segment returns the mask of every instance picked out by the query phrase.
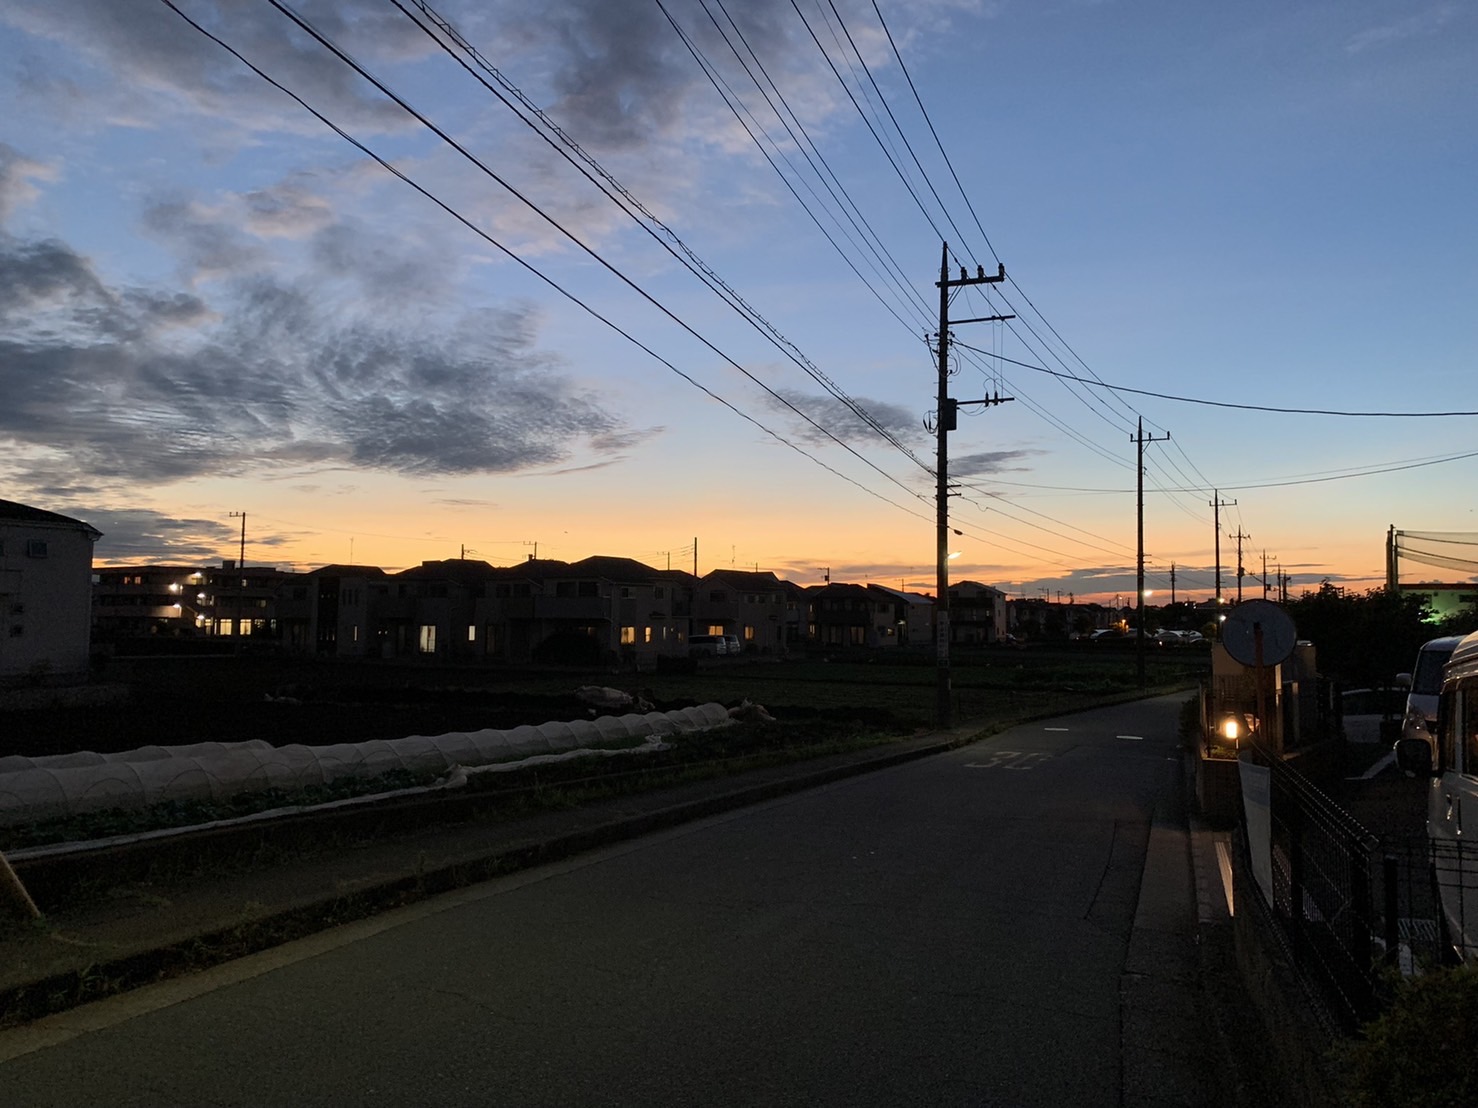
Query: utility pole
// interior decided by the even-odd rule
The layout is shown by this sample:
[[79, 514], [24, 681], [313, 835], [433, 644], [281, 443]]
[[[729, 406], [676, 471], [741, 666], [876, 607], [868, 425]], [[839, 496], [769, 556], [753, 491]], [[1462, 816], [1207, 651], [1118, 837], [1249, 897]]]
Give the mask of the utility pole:
[[1236, 568], [1237, 586], [1237, 600], [1240, 605], [1242, 601], [1242, 580], [1245, 575], [1245, 569], [1243, 564], [1242, 551], [1243, 540], [1249, 540], [1252, 536], [1241, 532], [1239, 525], [1239, 530], [1235, 537], [1237, 541], [1237, 564]]
[[1170, 569], [1171, 597], [1171, 602], [1172, 608], [1176, 603], [1176, 563], [1172, 562]]
[[[958, 407], [960, 403], [989, 405], [1001, 403], [1012, 398], [995, 397], [977, 401], [955, 401], [948, 396], [950, 325], [948, 310], [951, 289], [972, 285], [1001, 283], [1005, 278], [1004, 264], [998, 264], [998, 274], [988, 276], [980, 266], [972, 278], [962, 266], [958, 280], [949, 277], [949, 249], [946, 241], [942, 246], [939, 287], [937, 427], [936, 496], [936, 583], [935, 618], [937, 678], [937, 723], [942, 728], [952, 725], [948, 560], [949, 512], [947, 433], [956, 428]], [[1002, 321], [1015, 316], [998, 315], [953, 321], [958, 323]]]
[[1146, 443], [1169, 440], [1170, 436], [1168, 432], [1161, 436], [1144, 435], [1141, 417], [1137, 423], [1137, 433], [1130, 439], [1137, 444], [1137, 582], [1136, 605], [1136, 669], [1138, 681], [1142, 688], [1146, 683], [1144, 647], [1144, 595], [1143, 478], [1143, 453]]
[[1262, 578], [1263, 600], [1267, 598], [1269, 590], [1267, 572], [1267, 558], [1266, 551], [1262, 552]]
[[233, 631], [236, 651], [239, 655], [242, 648], [242, 637], [241, 624], [244, 617], [246, 580], [244, 573], [245, 567], [245, 548], [247, 512], [229, 512], [229, 518], [241, 518], [240, 539], [240, 552], [237, 566], [239, 587], [237, 593], [237, 608]]
[[[1223, 501], [1219, 499], [1219, 491], [1214, 490], [1211, 505], [1214, 509], [1215, 551], [1215, 602], [1219, 610], [1222, 603], [1222, 577], [1221, 568], [1219, 510], [1224, 506], [1233, 506], [1237, 505], [1237, 500]], [[1217, 626], [1219, 632], [1220, 619], [1218, 614]]]

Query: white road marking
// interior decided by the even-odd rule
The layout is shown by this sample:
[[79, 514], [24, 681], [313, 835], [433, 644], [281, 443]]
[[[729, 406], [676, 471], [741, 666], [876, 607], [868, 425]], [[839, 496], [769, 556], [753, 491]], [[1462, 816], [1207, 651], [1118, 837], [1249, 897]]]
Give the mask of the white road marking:
[[1049, 732], [1068, 732], [1070, 729], [1066, 727], [1046, 727], [1042, 730]]
[[1034, 769], [1038, 763], [1054, 757], [1050, 753], [1002, 751], [995, 751], [987, 762], [966, 763], [964, 768], [999, 769], [1021, 771]]
[[1118, 735], [1116, 737], [1122, 740], [1133, 741], [1143, 741], [1143, 736], [1135, 735]]

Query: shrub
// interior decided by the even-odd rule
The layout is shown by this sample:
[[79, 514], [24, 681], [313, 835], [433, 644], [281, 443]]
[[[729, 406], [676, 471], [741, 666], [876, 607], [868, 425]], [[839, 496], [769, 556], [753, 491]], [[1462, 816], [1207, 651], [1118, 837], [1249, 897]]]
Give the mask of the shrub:
[[1478, 1103], [1478, 966], [1438, 970], [1400, 984], [1387, 1011], [1366, 1027], [1363, 1040], [1350, 1050], [1348, 1058], [1348, 1102], [1355, 1108], [1381, 1108], [1416, 1105], [1426, 1108], [1465, 1108]]

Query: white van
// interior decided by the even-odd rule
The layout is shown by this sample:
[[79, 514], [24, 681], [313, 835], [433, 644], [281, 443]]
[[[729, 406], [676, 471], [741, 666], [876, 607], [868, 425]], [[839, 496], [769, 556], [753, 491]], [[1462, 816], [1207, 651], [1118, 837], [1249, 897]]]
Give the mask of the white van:
[[724, 634], [694, 634], [689, 636], [688, 643], [689, 648], [688, 652], [690, 657], [713, 656], [725, 655], [729, 653], [729, 645]]
[[1454, 650], [1463, 640], [1463, 636], [1455, 635], [1430, 640], [1421, 646], [1412, 672], [1408, 674], [1397, 674], [1397, 685], [1405, 685], [1408, 689], [1401, 733], [1402, 739], [1422, 739], [1432, 746], [1435, 760], [1435, 736], [1433, 730], [1437, 714], [1439, 694], [1442, 686], [1444, 668]]
[[1407, 772], [1429, 774], [1427, 832], [1434, 877], [1439, 890], [1442, 910], [1450, 943], [1463, 958], [1478, 959], [1478, 632], [1462, 638], [1452, 650], [1444, 671], [1435, 716], [1435, 727], [1428, 731], [1435, 739], [1435, 757], [1427, 736], [1404, 736], [1396, 742], [1397, 763]]

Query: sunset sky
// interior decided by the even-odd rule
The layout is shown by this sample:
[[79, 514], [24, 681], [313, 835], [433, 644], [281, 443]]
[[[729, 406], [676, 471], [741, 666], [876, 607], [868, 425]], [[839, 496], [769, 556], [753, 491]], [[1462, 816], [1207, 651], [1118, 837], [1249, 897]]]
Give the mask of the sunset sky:
[[[1224, 4], [1051, 0], [437, 0], [457, 38], [437, 37], [413, 0], [4, 0], [0, 10], [0, 496], [84, 519], [99, 529], [98, 565], [235, 558], [245, 512], [248, 562], [303, 569], [348, 560], [393, 569], [465, 553], [498, 564], [604, 554], [693, 569], [741, 568], [933, 590], [935, 358], [941, 240], [958, 266], [1006, 267], [1008, 282], [958, 292], [951, 319], [1014, 313], [1010, 324], [956, 324], [954, 398], [1013, 400], [964, 412], [950, 439], [955, 577], [1026, 594], [1128, 601], [1135, 588], [1135, 431], [1144, 421], [1147, 584], [1161, 598], [1207, 598], [1214, 585], [1213, 499], [1220, 490], [1224, 592], [1234, 595], [1237, 534], [1248, 574], [1289, 573], [1295, 593], [1325, 580], [1362, 589], [1383, 581], [1386, 528], [1473, 537], [1478, 431], [1478, 8], [1468, 4], [1359, 0]], [[1467, 572], [1410, 566], [1408, 579], [1466, 580]]]

